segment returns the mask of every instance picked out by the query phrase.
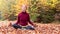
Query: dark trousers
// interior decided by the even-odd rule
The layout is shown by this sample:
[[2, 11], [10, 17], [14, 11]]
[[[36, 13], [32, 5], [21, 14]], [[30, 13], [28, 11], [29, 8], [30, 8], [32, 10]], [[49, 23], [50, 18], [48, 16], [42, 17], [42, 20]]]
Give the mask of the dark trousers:
[[19, 25], [15, 24], [11, 25], [16, 29], [21, 28], [19, 29], [25, 28], [23, 29], [35, 30], [32, 26], [29, 26], [23, 27]]

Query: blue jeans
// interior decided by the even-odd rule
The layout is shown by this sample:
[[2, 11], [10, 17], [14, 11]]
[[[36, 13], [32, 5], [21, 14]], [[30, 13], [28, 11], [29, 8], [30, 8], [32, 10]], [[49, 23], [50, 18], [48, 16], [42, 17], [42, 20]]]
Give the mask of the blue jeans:
[[23, 27], [19, 25], [15, 24], [11, 25], [16, 29], [21, 28], [19, 29], [25, 28], [23, 29], [35, 30], [32, 26], [29, 26]]

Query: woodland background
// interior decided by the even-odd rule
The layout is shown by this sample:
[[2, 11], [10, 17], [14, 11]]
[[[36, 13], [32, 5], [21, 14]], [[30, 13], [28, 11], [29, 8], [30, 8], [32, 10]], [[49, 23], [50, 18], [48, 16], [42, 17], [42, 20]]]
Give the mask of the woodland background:
[[21, 6], [24, 4], [26, 4], [28, 7], [27, 11], [30, 15], [30, 17], [32, 21], [40, 23], [41, 22], [46, 23], [50, 23], [54, 21], [60, 21], [60, 0], [0, 0], [0, 20], [7, 20], [5, 19], [13, 20], [17, 20], [17, 16], [19, 12], [20, 14], [21, 10]]

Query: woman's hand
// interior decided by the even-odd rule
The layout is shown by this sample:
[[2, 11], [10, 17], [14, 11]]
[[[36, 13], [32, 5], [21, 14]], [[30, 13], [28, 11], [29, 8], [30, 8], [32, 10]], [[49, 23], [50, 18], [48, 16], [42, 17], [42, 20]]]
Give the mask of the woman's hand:
[[39, 26], [35, 24], [32, 26], [36, 27]]

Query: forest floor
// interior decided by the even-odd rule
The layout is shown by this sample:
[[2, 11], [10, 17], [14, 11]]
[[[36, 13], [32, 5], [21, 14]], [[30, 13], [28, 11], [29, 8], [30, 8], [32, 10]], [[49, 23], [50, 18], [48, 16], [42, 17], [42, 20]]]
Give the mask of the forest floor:
[[[17, 30], [10, 26], [7, 26], [10, 24], [9, 21], [0, 21], [0, 34], [60, 34], [60, 24], [54, 23], [45, 24], [39, 23], [34, 23], [38, 26], [34, 28], [36, 29], [34, 30], [27, 30], [17, 29]], [[16, 21], [10, 21], [13, 22], [12, 24]]]

